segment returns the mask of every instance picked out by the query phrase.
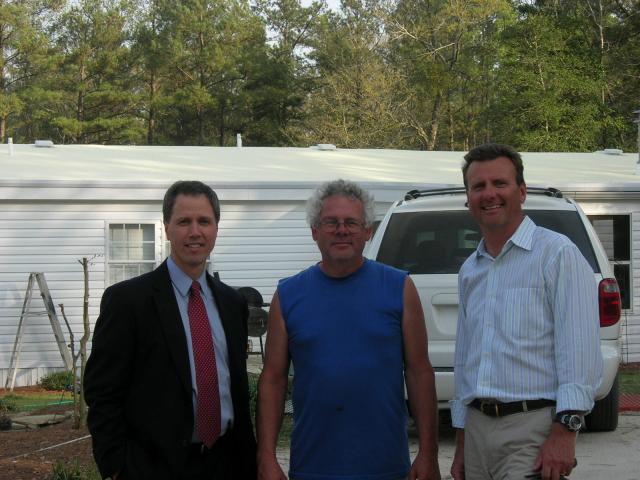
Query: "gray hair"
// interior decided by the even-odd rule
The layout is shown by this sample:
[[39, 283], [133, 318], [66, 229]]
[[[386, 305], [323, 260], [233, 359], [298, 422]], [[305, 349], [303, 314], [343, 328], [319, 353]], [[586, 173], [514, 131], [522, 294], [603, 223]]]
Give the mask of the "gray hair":
[[306, 205], [307, 219], [310, 226], [315, 226], [319, 224], [324, 200], [332, 196], [338, 195], [346, 197], [350, 199], [360, 201], [363, 206], [365, 227], [371, 226], [374, 220], [375, 216], [374, 198], [370, 193], [363, 189], [357, 183], [347, 180], [339, 179], [330, 182], [326, 182], [319, 186], [308, 200]]

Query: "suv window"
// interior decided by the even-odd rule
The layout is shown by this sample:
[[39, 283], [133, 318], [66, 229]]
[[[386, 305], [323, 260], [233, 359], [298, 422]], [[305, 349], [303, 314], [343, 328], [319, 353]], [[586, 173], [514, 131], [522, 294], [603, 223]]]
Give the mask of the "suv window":
[[[393, 214], [380, 246], [377, 260], [413, 274], [457, 274], [462, 264], [470, 254], [474, 252], [481, 238], [480, 230], [468, 211], [446, 211], [444, 212], [410, 212]], [[599, 268], [587, 233], [577, 212], [557, 210], [528, 210], [524, 212], [538, 225], [564, 234], [576, 244], [595, 272], [599, 274]]]

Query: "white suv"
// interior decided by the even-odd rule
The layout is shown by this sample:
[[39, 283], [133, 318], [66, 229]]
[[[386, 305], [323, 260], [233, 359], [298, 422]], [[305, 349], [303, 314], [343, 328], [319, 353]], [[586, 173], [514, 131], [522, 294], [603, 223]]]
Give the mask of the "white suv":
[[[409, 272], [419, 292], [424, 311], [429, 339], [429, 356], [436, 373], [437, 392], [440, 408], [447, 408], [454, 391], [453, 371], [455, 338], [459, 299], [457, 285], [459, 268], [469, 255], [474, 252], [481, 238], [479, 229], [465, 205], [466, 197], [463, 187], [409, 192], [392, 206], [380, 224], [366, 251], [368, 257]], [[529, 188], [524, 210], [536, 224], [564, 234], [577, 245], [593, 269], [595, 282], [598, 287], [601, 346], [604, 363], [603, 381], [597, 393], [598, 400], [592, 412], [585, 420], [589, 430], [615, 430], [618, 419], [618, 385], [617, 374], [620, 357], [619, 337], [620, 301], [619, 289], [605, 252], [592, 226], [578, 205], [555, 189]]]

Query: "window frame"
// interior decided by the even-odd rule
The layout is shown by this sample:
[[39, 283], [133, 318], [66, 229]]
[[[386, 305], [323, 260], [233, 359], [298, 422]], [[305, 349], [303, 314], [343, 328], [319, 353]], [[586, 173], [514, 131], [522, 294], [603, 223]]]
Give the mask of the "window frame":
[[[628, 260], [618, 260], [614, 258], [609, 258], [609, 252], [605, 249], [607, 256], [607, 260], [615, 272], [616, 266], [628, 266], [628, 284], [627, 288], [628, 300], [628, 305], [626, 308], [623, 301], [622, 309], [624, 312], [633, 313], [634, 309], [634, 279], [633, 268], [634, 264], [633, 251], [633, 225], [634, 217], [633, 213], [625, 212], [615, 213], [601, 213], [587, 214], [588, 220], [592, 225], [595, 232], [599, 235], [597, 230], [594, 224], [594, 220], [603, 220], [610, 219], [615, 221], [615, 217], [628, 217], [628, 223], [627, 242], [629, 247], [628, 256]], [[615, 249], [615, 223], [612, 228], [613, 244]], [[600, 242], [604, 244], [599, 236]]]
[[[137, 265], [144, 264], [151, 264], [153, 269], [157, 268], [163, 260], [164, 246], [164, 234], [161, 221], [155, 219], [151, 220], [145, 219], [133, 219], [119, 220], [115, 219], [105, 221], [104, 228], [105, 249], [104, 276], [105, 287], [110, 286], [117, 282], [111, 283], [111, 269], [113, 263], [124, 264], [133, 264]], [[153, 245], [153, 252], [154, 250], [153, 260], [132, 261], [126, 260], [116, 260], [111, 258], [111, 250], [110, 227], [114, 225], [136, 225], [140, 227], [143, 225], [152, 225], [154, 234]]]

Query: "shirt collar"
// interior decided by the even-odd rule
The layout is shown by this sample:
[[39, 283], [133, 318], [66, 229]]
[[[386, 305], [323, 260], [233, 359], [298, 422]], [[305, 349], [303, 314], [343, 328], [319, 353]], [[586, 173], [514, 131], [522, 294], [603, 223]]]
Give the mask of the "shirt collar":
[[[167, 258], [167, 265], [172, 283], [182, 297], [187, 297], [193, 281], [190, 277], [179, 268], [170, 256]], [[209, 290], [206, 280], [206, 269], [197, 280], [201, 286], [201, 292], [206, 296]]]
[[[513, 244], [514, 245], [528, 251], [532, 250], [533, 237], [536, 226], [534, 222], [527, 216], [525, 216], [515, 232], [509, 239], [498, 256], [509, 250]], [[483, 256], [491, 257], [491, 255], [487, 252], [484, 237], [478, 246], [476, 253], [476, 257]]]

